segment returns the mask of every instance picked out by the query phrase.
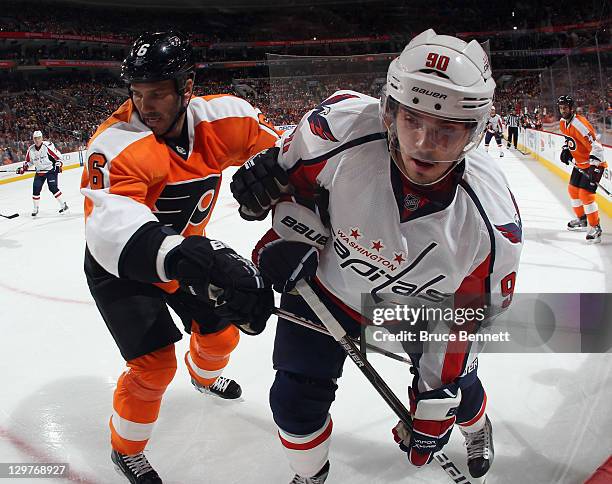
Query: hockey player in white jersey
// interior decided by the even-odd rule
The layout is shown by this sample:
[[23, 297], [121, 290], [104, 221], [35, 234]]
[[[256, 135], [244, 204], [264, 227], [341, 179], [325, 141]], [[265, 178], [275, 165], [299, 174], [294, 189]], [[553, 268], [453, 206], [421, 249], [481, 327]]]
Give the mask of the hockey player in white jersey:
[[25, 161], [21, 167], [17, 169], [17, 174], [23, 174], [29, 167], [33, 167], [36, 172], [33, 182], [33, 192], [32, 196], [33, 206], [32, 217], [36, 217], [39, 211], [40, 195], [44, 183], [47, 182], [48, 188], [60, 205], [59, 213], [65, 213], [68, 209], [68, 205], [62, 198], [62, 193], [58, 185], [58, 175], [62, 170], [63, 164], [60, 153], [52, 142], [48, 141], [43, 141], [43, 136], [41, 130], [36, 130], [33, 134], [33, 138], [34, 144], [30, 145], [26, 153], [26, 157]]
[[502, 141], [502, 135], [503, 127], [502, 120], [499, 114], [496, 114], [496, 110], [494, 106], [491, 106], [489, 119], [488, 119], [486, 128], [485, 145], [485, 150], [488, 151], [489, 145], [492, 138], [495, 137], [496, 142], [499, 150], [499, 156], [502, 157], [504, 156]]
[[[469, 43], [454, 37], [438, 35], [431, 29], [415, 37], [389, 67], [385, 92], [380, 100], [352, 91], [338, 91], [304, 116], [295, 130], [285, 133], [277, 146], [256, 156], [236, 173], [231, 184], [242, 218], [262, 220], [274, 204], [272, 229], [259, 241], [252, 257], [281, 294], [281, 307], [308, 319], [318, 320], [303, 299], [291, 291], [298, 279], [309, 278], [314, 291], [351, 336], [360, 336], [361, 294], [376, 296], [383, 292], [435, 301], [465, 297], [496, 308], [507, 307], [511, 302], [522, 245], [521, 223], [518, 209], [503, 173], [484, 150], [477, 149], [485, 130], [495, 88], [487, 56], [476, 40]], [[330, 468], [328, 452], [332, 430], [330, 410], [346, 355], [333, 339], [279, 318], [273, 356], [276, 377], [270, 392], [270, 403], [279, 436], [295, 476], [292, 483], [324, 483]], [[413, 465], [424, 466], [447, 442], [456, 423], [465, 437], [469, 471], [475, 478], [485, 475], [493, 460], [492, 427], [486, 413], [486, 394], [477, 374], [477, 355], [469, 343], [443, 343], [442, 351], [412, 355], [415, 375], [408, 392], [414, 427], [411, 434], [402, 422], [392, 432]]]

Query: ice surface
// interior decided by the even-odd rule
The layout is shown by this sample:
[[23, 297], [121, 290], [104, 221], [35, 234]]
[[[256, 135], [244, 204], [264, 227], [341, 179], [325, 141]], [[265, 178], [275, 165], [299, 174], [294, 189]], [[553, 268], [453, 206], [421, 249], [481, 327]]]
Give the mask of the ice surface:
[[[92, 483], [124, 483], [111, 466], [108, 424], [115, 382], [124, 364], [89, 294], [82, 269], [84, 248], [82, 198], [79, 192], [80, 168], [60, 175], [60, 186], [71, 209], [69, 214], [59, 216], [57, 204], [45, 187], [38, 218], [30, 218], [31, 179], [0, 186], [0, 211], [5, 214], [17, 211], [22, 215], [14, 220], [0, 219], [0, 378], [0, 462], [68, 462], [73, 470], [70, 480]], [[487, 391], [497, 456], [487, 483], [580, 483], [610, 454], [612, 429], [612, 360], [610, 355], [566, 354], [516, 355], [482, 354], [479, 372]], [[147, 455], [166, 483], [287, 483], [292, 476], [277, 438], [266, 397], [272, 380], [271, 355], [275, 321], [261, 337], [243, 337], [225, 373], [241, 382], [244, 398], [239, 402], [225, 402], [193, 391], [182, 357], [188, 346], [187, 337], [177, 344], [179, 371], [167, 391]], [[586, 246], [583, 233], [569, 233], [564, 226], [572, 216], [564, 182], [533, 160], [509, 150], [501, 159], [493, 146], [491, 162], [503, 164], [521, 209], [526, 239], [516, 290], [523, 292], [612, 292], [610, 218], [602, 216], [603, 244]], [[451, 482], [435, 464], [419, 470], [412, 468], [390, 437], [396, 418], [349, 361], [332, 410], [334, 423], [329, 484], [338, 483]], [[226, 178], [208, 233], [247, 255], [267, 224], [245, 223], [238, 217]], [[370, 359], [403, 399], [410, 376], [406, 365], [375, 355]], [[465, 456], [459, 432], [454, 432], [446, 451], [456, 461], [464, 466]], [[41, 484], [41, 479], [19, 479], [14, 482]]]

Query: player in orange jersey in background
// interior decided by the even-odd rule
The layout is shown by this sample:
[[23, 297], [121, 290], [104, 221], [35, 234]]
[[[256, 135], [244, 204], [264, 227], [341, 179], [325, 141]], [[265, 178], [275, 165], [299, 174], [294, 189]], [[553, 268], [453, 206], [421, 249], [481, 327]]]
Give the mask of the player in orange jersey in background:
[[600, 224], [598, 206], [595, 200], [595, 194], [600, 180], [607, 165], [604, 159], [604, 151], [591, 124], [584, 116], [575, 113], [573, 97], [567, 95], [559, 97], [557, 104], [562, 117], [560, 121], [560, 130], [566, 138], [566, 142], [562, 149], [560, 156], [561, 162], [568, 165], [573, 160], [575, 165], [570, 178], [568, 189], [573, 209], [577, 217], [568, 223], [568, 230], [579, 231], [588, 230], [586, 240], [590, 243], [600, 243], [602, 231]]
[[225, 95], [192, 98], [195, 70], [190, 41], [179, 32], [147, 33], [136, 40], [122, 66], [122, 78], [129, 86], [130, 98], [100, 126], [90, 141], [81, 189], [85, 196], [86, 236], [85, 271], [90, 291], [128, 367], [117, 381], [110, 424], [113, 462], [131, 483], [162, 483], [143, 453], [160, 410], [162, 396], [178, 368], [173, 344], [183, 337], [168, 311], [168, 305], [179, 315], [192, 340], [184, 360], [196, 390], [232, 399], [240, 397], [242, 388], [234, 381], [220, 376], [238, 342], [240, 329], [249, 334], [261, 333], [273, 307], [273, 296], [254, 265], [221, 242], [205, 237], [204, 230], [216, 201], [223, 168], [242, 164], [253, 155], [275, 144], [278, 134], [255, 108], [241, 98]]

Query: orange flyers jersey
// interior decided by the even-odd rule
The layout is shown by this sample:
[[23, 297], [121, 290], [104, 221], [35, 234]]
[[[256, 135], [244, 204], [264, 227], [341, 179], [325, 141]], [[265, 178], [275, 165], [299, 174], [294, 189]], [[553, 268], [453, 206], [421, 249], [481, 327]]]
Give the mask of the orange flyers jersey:
[[578, 115], [574, 115], [569, 123], [563, 117], [560, 121], [560, 131], [566, 138], [569, 147], [577, 166], [582, 169], [589, 168], [589, 158], [591, 155], [595, 157], [603, 163], [604, 161], [604, 152], [603, 147], [596, 138], [596, 134], [592, 126], [584, 116]]
[[90, 141], [87, 152], [87, 164], [82, 177], [81, 190], [85, 197], [85, 227], [87, 246], [92, 256], [105, 270], [118, 277], [124, 277], [128, 271], [122, 269], [129, 246], [134, 246], [135, 233], [143, 233], [145, 227], [163, 225], [167, 235], [160, 236], [159, 229], [155, 236], [154, 255], [137, 263], [154, 266], [151, 282], [163, 281], [162, 289], [172, 292], [178, 287], [176, 281], [167, 280], [163, 266], [163, 259], [168, 251], [182, 241], [183, 236], [202, 235], [216, 201], [221, 181], [221, 173], [226, 167], [242, 165], [248, 158], [275, 144], [279, 134], [264, 119], [263, 115], [245, 100], [229, 95], [217, 95], [192, 98], [187, 109], [189, 152], [185, 160], [155, 135], [140, 119], [131, 100], [127, 101], [100, 126]]

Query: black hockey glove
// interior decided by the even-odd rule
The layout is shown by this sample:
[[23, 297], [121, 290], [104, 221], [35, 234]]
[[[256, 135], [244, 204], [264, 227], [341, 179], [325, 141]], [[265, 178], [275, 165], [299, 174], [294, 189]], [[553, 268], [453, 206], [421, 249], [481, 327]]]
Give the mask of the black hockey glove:
[[266, 284], [254, 264], [242, 257], [222, 242], [199, 236], [192, 236], [187, 238], [166, 256], [164, 265], [168, 278], [177, 280], [183, 289], [211, 306], [213, 310], [221, 319], [234, 324], [245, 333], [254, 335], [262, 332], [274, 306], [273, 290]]
[[249, 160], [234, 174], [230, 187], [233, 196], [240, 205], [239, 212], [242, 218], [248, 221], [265, 219], [269, 210], [280, 198], [282, 193], [291, 193], [292, 189], [287, 174], [278, 164], [279, 147], [272, 147], [258, 154]]
[[317, 248], [303, 242], [291, 241], [286, 241], [281, 239], [269, 244], [263, 244], [260, 248], [258, 263], [262, 275], [271, 281], [275, 290], [280, 293], [292, 291], [299, 280], [312, 278], [316, 273], [319, 261], [319, 252]]
[[330, 237], [330, 231], [323, 223], [313, 202], [305, 199], [298, 200], [294, 197], [290, 197], [292, 201], [281, 201], [276, 205], [274, 213], [272, 227], [257, 244], [253, 251], [252, 258], [259, 268], [263, 276], [272, 281], [275, 290], [282, 293], [292, 291], [299, 280], [313, 277], [316, 273], [319, 261], [319, 251], [325, 247]]
[[596, 157], [591, 155], [589, 159], [590, 163], [591, 163], [589, 167], [586, 172], [592, 185], [598, 185], [603, 175], [604, 169], [600, 165], [601, 161]]
[[562, 148], [560, 155], [560, 161], [568, 166], [573, 159], [573, 157], [568, 145], [566, 143]]

